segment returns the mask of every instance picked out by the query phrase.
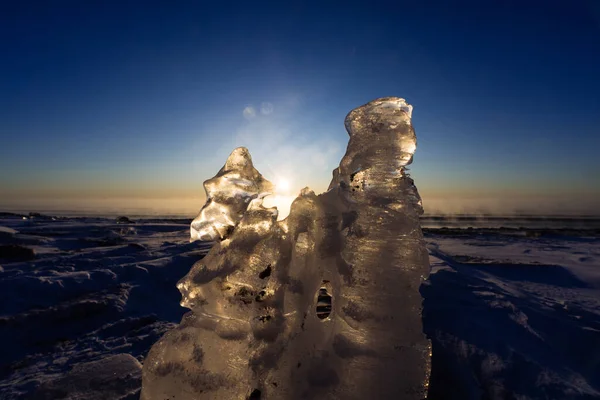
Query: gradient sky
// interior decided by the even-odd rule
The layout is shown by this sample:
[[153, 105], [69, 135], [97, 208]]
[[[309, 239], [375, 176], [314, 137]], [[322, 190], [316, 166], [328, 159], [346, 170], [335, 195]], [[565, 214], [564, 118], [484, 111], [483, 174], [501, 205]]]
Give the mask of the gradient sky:
[[428, 212], [535, 212], [600, 214], [600, 1], [509, 0], [378, 2], [273, 2], [63, 1], [6, 1], [0, 8], [0, 210], [84, 209], [89, 211], [141, 209], [188, 214], [192, 218], [204, 201], [203, 181], [215, 175], [234, 146], [248, 146], [258, 170], [271, 180], [286, 175], [295, 191], [307, 185], [319, 192], [325, 190], [348, 142], [342, 121], [350, 110], [377, 97], [400, 96], [414, 106], [413, 121], [419, 143], [411, 170]]

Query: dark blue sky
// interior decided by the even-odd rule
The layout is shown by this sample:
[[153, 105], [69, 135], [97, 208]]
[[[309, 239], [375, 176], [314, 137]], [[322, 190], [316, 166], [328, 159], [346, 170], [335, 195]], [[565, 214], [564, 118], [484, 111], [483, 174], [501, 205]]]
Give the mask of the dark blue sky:
[[259, 170], [271, 180], [284, 173], [296, 190], [306, 185], [324, 191], [348, 141], [342, 123], [347, 111], [377, 97], [400, 96], [414, 106], [413, 122], [420, 142], [411, 171], [430, 211], [506, 211], [542, 209], [552, 212], [597, 212], [600, 201], [600, 2], [592, 0], [556, 1], [439, 1], [399, 2], [211, 2], [128, 2], [92, 1], [14, 2], [0, 6], [0, 136], [0, 207], [28, 204], [39, 208], [61, 199], [63, 207], [89, 204], [88, 199], [144, 199], [168, 197], [172, 199], [200, 198], [202, 181], [214, 175], [234, 146], [247, 145]]

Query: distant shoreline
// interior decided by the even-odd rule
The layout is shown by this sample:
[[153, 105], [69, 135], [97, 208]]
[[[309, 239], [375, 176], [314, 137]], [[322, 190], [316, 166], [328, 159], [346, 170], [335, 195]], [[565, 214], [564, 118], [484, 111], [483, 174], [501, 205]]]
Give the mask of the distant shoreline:
[[[557, 229], [600, 230], [600, 215], [547, 215], [515, 214], [511, 215], [489, 214], [452, 214], [440, 215], [426, 214], [420, 217], [422, 229], [525, 229], [532, 230]], [[125, 216], [133, 220], [160, 222], [173, 222], [189, 224], [196, 214], [190, 215], [175, 213], [171, 214], [147, 213], [106, 212], [58, 211], [54, 210], [44, 212], [32, 211], [22, 212], [12, 211], [0, 211], [0, 218], [14, 218], [36, 220], [92, 219], [113, 220], [120, 216]]]
[[[29, 210], [21, 209], [0, 210], [0, 216], [6, 215], [27, 216], [31, 213], [38, 213], [42, 215], [74, 218], [78, 217], [101, 218], [115, 218], [119, 216], [127, 216], [131, 218], [146, 219], [167, 218], [190, 219], [195, 218], [199, 211], [188, 214], [184, 213], [135, 212], [131, 212], [131, 210], [97, 211], [54, 210], [33, 209]], [[466, 213], [430, 214], [426, 213], [419, 219], [435, 221], [440, 220], [495, 220], [512, 219], [535, 220], [575, 220], [579, 219], [584, 220], [596, 220], [600, 221], [600, 214], [534, 214], [522, 213], [504, 214], [500, 213], [496, 214], [492, 213]]]

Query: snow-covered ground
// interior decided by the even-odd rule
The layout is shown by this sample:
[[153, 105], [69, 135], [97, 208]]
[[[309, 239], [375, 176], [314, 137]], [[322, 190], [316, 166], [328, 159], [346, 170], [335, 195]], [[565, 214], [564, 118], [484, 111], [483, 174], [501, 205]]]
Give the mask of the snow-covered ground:
[[427, 234], [432, 269], [430, 279], [421, 289], [424, 299], [424, 326], [433, 343], [432, 375], [430, 393], [434, 399], [575, 399], [600, 398], [600, 235], [581, 232], [576, 237], [539, 232], [527, 238], [524, 231], [482, 231], [450, 230]]
[[[0, 233], [0, 244], [23, 246], [35, 250], [35, 258], [30, 260], [17, 257], [4, 258], [0, 249], [0, 399], [20, 398], [55, 399], [69, 392], [68, 398], [101, 399], [137, 398], [141, 383], [140, 363], [151, 346], [165, 332], [180, 320], [186, 310], [179, 306], [180, 296], [175, 284], [190, 268], [192, 264], [209, 250], [209, 245], [189, 244], [189, 221], [150, 221], [134, 224], [118, 224], [108, 219], [58, 219], [34, 218], [30, 220], [7, 217], [0, 219], [4, 234]], [[97, 376], [99, 371], [110, 374], [116, 383], [106, 384], [110, 379]], [[79, 373], [79, 379], [65, 379], [72, 370]], [[92, 373], [91, 383], [82, 376], [82, 371]], [[123, 359], [106, 358], [119, 353]], [[116, 360], [125, 366], [117, 369]]]
[[[114, 219], [90, 218], [52, 218], [41, 216], [30, 218], [7, 214], [0, 216], [0, 399], [137, 399], [141, 383], [141, 365], [149, 348], [165, 332], [179, 322], [186, 309], [179, 306], [180, 295], [174, 284], [209, 250], [209, 244], [189, 243], [189, 220], [139, 220], [134, 224], [117, 224]], [[433, 362], [430, 399], [455, 399], [600, 398], [600, 230], [548, 230], [536, 229], [428, 229], [426, 233], [432, 268], [431, 278], [421, 288], [424, 298], [424, 325], [433, 342]]]

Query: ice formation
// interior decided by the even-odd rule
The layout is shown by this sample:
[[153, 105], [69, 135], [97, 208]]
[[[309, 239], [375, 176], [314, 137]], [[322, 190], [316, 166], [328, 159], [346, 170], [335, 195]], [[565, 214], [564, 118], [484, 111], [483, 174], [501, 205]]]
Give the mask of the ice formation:
[[204, 183], [209, 199], [191, 228], [192, 239], [212, 240], [221, 238], [205, 258], [197, 262], [177, 286], [183, 295], [181, 305], [190, 309], [177, 328], [169, 332], [151, 348], [143, 368], [142, 400], [175, 399], [421, 399], [426, 397], [429, 376], [431, 345], [422, 332], [420, 284], [429, 274], [429, 263], [419, 223], [421, 200], [412, 179], [404, 172], [416, 148], [416, 138], [411, 123], [412, 107], [402, 99], [390, 97], [375, 100], [350, 112], [344, 121], [351, 140], [327, 192], [317, 195], [306, 187], [292, 204], [289, 217], [277, 222], [277, 209], [263, 207], [262, 199], [272, 186], [252, 166], [248, 150], [236, 148], [216, 177]]
[[231, 153], [223, 167], [215, 177], [204, 182], [204, 186], [207, 196], [207, 201], [196, 218], [192, 221], [190, 229], [191, 241], [199, 240], [210, 241], [225, 238], [235, 226], [239, 223], [251, 200], [271, 194], [274, 186], [268, 181], [254, 168], [250, 154], [246, 148], [237, 148]]

